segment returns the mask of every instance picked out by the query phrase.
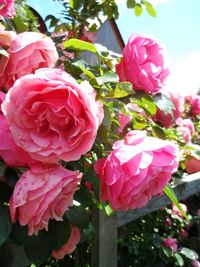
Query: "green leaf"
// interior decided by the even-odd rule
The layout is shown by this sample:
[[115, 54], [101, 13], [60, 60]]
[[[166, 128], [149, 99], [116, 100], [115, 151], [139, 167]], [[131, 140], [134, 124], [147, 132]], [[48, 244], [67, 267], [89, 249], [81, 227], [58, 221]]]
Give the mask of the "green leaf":
[[167, 96], [163, 94], [160, 93], [153, 96], [154, 102], [158, 108], [166, 114], [171, 114], [172, 118], [174, 118], [173, 113], [173, 109], [174, 111], [175, 107], [173, 103], [168, 96]]
[[95, 45], [88, 42], [73, 38], [68, 40], [63, 43], [65, 49], [69, 50], [82, 51], [89, 51], [96, 54], [97, 53], [97, 49], [96, 49]]
[[54, 221], [56, 220], [51, 220], [49, 223], [49, 230], [48, 230], [50, 237], [52, 248], [53, 250], [57, 250], [63, 246], [66, 243], [70, 236], [71, 232], [70, 224], [69, 224], [68, 220], [64, 219], [64, 220], [60, 222]]
[[166, 139], [166, 135], [163, 129], [160, 127], [156, 125], [157, 126], [152, 126], [152, 135], [157, 138], [159, 138], [165, 140]]
[[181, 267], [184, 266], [184, 261], [180, 254], [179, 253], [175, 253], [174, 256], [179, 267], [180, 265]]
[[96, 80], [99, 86], [100, 85], [101, 85], [107, 82], [118, 82], [118, 75], [115, 73], [111, 71], [109, 71], [105, 72], [102, 76], [96, 78]]
[[134, 8], [135, 4], [136, 4], [135, 0], [127, 0], [127, 4], [126, 2], [127, 8]]
[[134, 95], [135, 93], [135, 92], [132, 87], [132, 84], [128, 82], [121, 82], [117, 84], [115, 90], [111, 92], [106, 95], [106, 98], [123, 98], [129, 95]]
[[11, 238], [13, 242], [20, 246], [24, 245], [28, 242], [29, 238], [28, 233], [28, 227], [26, 226], [22, 226], [18, 223], [15, 223], [12, 228], [12, 231], [10, 237]]
[[169, 258], [173, 256], [173, 252], [171, 248], [165, 247], [163, 246], [161, 247], [165, 255]]
[[4, 245], [0, 246], [0, 266], [3, 267], [12, 267], [13, 265], [12, 266], [13, 262], [13, 256], [12, 252], [10, 248], [7, 244], [2, 244]]
[[52, 250], [51, 240], [50, 236], [48, 232], [44, 230], [40, 231], [37, 235], [30, 236], [28, 241], [25, 245], [24, 250], [27, 257], [30, 261], [38, 266], [43, 263], [51, 256]]
[[79, 67], [84, 74], [88, 77], [92, 79], [96, 79], [95, 75], [90, 71], [85, 67], [87, 67], [84, 61], [83, 60], [79, 60], [74, 63], [73, 64], [74, 66]]
[[18, 176], [17, 172], [13, 169], [8, 167], [7, 169], [6, 167], [5, 173], [6, 181], [9, 186], [13, 189], [14, 189], [14, 187], [18, 180], [19, 179]]
[[176, 206], [181, 213], [185, 218], [187, 221], [188, 219], [188, 218], [186, 214], [179, 203], [175, 195], [173, 190], [169, 184], [167, 184], [165, 188], [164, 187], [163, 191]]
[[143, 10], [141, 5], [137, 3], [134, 7], [134, 10], [135, 16], [140, 16], [142, 14]]
[[5, 168], [6, 168], [3, 162], [1, 160], [0, 163], [0, 177], [4, 176]]
[[12, 225], [10, 216], [9, 209], [6, 207], [1, 206], [0, 209], [0, 245], [2, 245], [8, 238], [10, 234], [12, 229]]
[[108, 216], [111, 216], [112, 215], [114, 211], [113, 210], [108, 203], [105, 207], [105, 211]]
[[74, 199], [80, 203], [82, 203], [80, 204], [86, 207], [91, 206], [93, 203], [92, 195], [90, 191], [91, 190], [89, 190], [84, 186], [83, 186], [77, 191], [76, 192], [74, 196]]
[[86, 228], [88, 226], [89, 222], [89, 218], [87, 213], [83, 207], [81, 206], [72, 206], [66, 213], [66, 215], [70, 223], [82, 229]]
[[186, 257], [187, 258], [192, 260], [196, 260], [198, 257], [197, 253], [194, 251], [188, 248], [184, 247], [182, 247], [179, 253], [180, 253]]
[[156, 11], [153, 6], [150, 2], [146, 1], [143, 0], [142, 2], [145, 6], [147, 11], [150, 16], [156, 17], [157, 14]]
[[12, 191], [10, 187], [9, 188], [8, 184], [2, 181], [0, 181], [0, 202], [2, 203], [9, 202], [10, 196], [11, 198]]

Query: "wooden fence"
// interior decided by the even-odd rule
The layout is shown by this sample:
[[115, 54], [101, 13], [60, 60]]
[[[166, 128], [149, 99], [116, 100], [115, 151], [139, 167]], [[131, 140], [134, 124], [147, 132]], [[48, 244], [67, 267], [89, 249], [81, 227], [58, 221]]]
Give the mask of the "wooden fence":
[[[155, 197], [143, 208], [137, 210], [133, 210], [125, 212], [118, 212], [109, 217], [103, 212], [99, 210], [95, 210], [93, 213], [93, 223], [96, 230], [96, 234], [92, 246], [92, 267], [117, 267], [117, 231], [118, 227], [135, 220], [143, 216], [159, 209], [171, 203], [169, 199], [165, 194], [160, 197]], [[178, 200], [182, 200], [196, 193], [200, 192], [200, 172], [187, 176], [181, 179], [177, 179], [177, 181], [173, 188]]]

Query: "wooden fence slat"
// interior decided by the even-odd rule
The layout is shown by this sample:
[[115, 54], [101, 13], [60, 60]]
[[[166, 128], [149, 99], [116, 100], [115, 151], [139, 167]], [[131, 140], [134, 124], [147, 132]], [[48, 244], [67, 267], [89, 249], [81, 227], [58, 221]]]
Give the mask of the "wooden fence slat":
[[91, 266], [94, 267], [117, 267], [117, 220], [116, 213], [110, 216], [107, 216], [104, 211], [99, 210], [95, 209], [93, 212], [92, 221], [96, 231], [93, 241], [92, 246], [92, 257]]

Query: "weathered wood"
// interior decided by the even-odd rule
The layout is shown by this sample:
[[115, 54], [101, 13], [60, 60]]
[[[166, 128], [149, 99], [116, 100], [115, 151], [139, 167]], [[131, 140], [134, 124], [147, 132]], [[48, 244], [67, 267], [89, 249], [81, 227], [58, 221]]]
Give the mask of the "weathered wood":
[[[160, 197], [155, 197], [143, 208], [135, 210], [131, 210], [126, 212], [118, 212], [117, 215], [118, 226], [120, 226], [135, 220], [143, 216], [159, 209], [160, 208], [165, 206], [171, 203], [170, 199], [165, 195], [164, 194]], [[178, 200], [182, 200], [196, 193], [200, 192], [200, 172], [194, 174], [186, 176], [184, 178], [176, 180], [176, 184], [172, 187], [175, 193]]]
[[94, 267], [117, 267], [117, 221], [116, 214], [110, 215], [112, 216], [107, 216], [103, 211], [95, 209], [93, 212], [92, 221], [96, 231], [92, 245], [92, 257], [91, 266]]

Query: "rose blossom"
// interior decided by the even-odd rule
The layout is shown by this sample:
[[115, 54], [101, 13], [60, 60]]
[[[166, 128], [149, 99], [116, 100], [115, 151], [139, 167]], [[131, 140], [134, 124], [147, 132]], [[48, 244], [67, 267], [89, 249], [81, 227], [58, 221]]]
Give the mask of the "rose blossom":
[[190, 157], [192, 158], [187, 159], [185, 163], [186, 167], [187, 174], [188, 173], [190, 174], [195, 173], [200, 171], [200, 160], [194, 157]]
[[195, 267], [200, 267], [200, 262], [198, 260], [194, 260], [193, 262], [192, 260], [192, 266]]
[[23, 173], [23, 174], [15, 186], [13, 194], [10, 200], [10, 211], [13, 224], [18, 220], [21, 225], [28, 225], [29, 235], [37, 234], [39, 230], [44, 228], [48, 231], [48, 223], [50, 219], [54, 219], [58, 221], [62, 220], [63, 214], [73, 202], [73, 194], [78, 188], [82, 175], [82, 174], [77, 171], [68, 170], [60, 166], [50, 167], [46, 167], [42, 166], [34, 166], [29, 170]]
[[0, 141], [1, 139], [0, 146], [0, 156], [7, 165], [11, 167], [21, 167], [30, 166], [35, 162], [28, 154], [15, 144], [15, 143], [12, 137], [11, 133], [4, 115], [3, 114], [1, 110], [1, 105], [4, 99], [5, 99], [5, 95], [4, 93], [0, 91]]
[[108, 200], [112, 208], [116, 210], [125, 210], [137, 208], [140, 208], [145, 205], [152, 197], [152, 196], [160, 194], [171, 177], [171, 174], [176, 171], [178, 165], [177, 154], [177, 150], [175, 146], [172, 142], [166, 141], [152, 137], [146, 136], [146, 131], [131, 131], [126, 135], [124, 140], [118, 141], [114, 143], [112, 152], [110, 154], [107, 158], [102, 158], [97, 161], [95, 165], [95, 172], [99, 175], [101, 182], [101, 197], [104, 201]]
[[25, 32], [18, 34], [11, 44], [8, 50], [9, 58], [4, 73], [0, 77], [0, 81], [7, 91], [14, 83], [18, 78], [27, 74], [34, 73], [35, 70], [39, 68], [49, 67], [53, 67], [58, 59], [58, 55], [54, 44], [52, 40], [48, 37], [40, 33], [34, 32]]
[[191, 105], [191, 111], [193, 115], [200, 115], [200, 95], [192, 95], [194, 96], [190, 96], [188, 97]]
[[55, 259], [60, 260], [64, 258], [65, 256], [70, 254], [75, 250], [76, 246], [80, 241], [80, 232], [78, 228], [73, 226], [71, 226], [71, 234], [67, 242], [59, 249], [52, 252], [52, 255]]
[[[172, 205], [172, 214], [175, 215], [176, 215], [181, 218], [185, 218], [184, 217], [177, 207], [173, 202]], [[188, 210], [186, 205], [182, 203], [179, 203], [184, 212], [187, 213]]]
[[[173, 112], [174, 120], [176, 120], [180, 118], [184, 110], [184, 98], [177, 94], [171, 93], [173, 92], [168, 92], [167, 95], [170, 99], [174, 105], [174, 109], [172, 110]], [[162, 111], [159, 109], [157, 109], [157, 111], [155, 115], [153, 116], [153, 120], [160, 123], [165, 127], [167, 128], [173, 125], [173, 119], [170, 113], [166, 114]]]
[[41, 69], [32, 74], [22, 77], [16, 81], [14, 85], [7, 94], [6, 99], [2, 105], [4, 113], [11, 131], [13, 138], [18, 146], [30, 154], [30, 156], [36, 160], [43, 162], [54, 163], [60, 160], [71, 161], [78, 160], [81, 156], [91, 149], [97, 134], [97, 130], [102, 119], [103, 114], [101, 102], [95, 101], [95, 93], [92, 87], [86, 81], [79, 84], [67, 73], [59, 69]]
[[0, 0], [0, 16], [2, 16], [8, 18], [12, 18], [14, 17], [16, 12], [15, 9], [14, 4], [14, 0]]
[[178, 118], [176, 122], [178, 126], [177, 129], [182, 134], [183, 138], [185, 141], [186, 142], [190, 142], [193, 134], [195, 133], [195, 128], [193, 123], [192, 120], [188, 119], [186, 119]]
[[169, 237], [170, 238], [166, 238], [163, 242], [163, 246], [166, 247], [170, 247], [175, 253], [177, 250], [177, 240], [173, 238]]
[[127, 81], [131, 82], [135, 90], [141, 90], [150, 93], [154, 94], [158, 93], [163, 85], [166, 78], [169, 74], [169, 70], [164, 67], [164, 60], [161, 48], [157, 42], [150, 38], [143, 35], [132, 34], [129, 38], [127, 44], [123, 50], [123, 56], [120, 63], [116, 67], [116, 71], [119, 77], [120, 81]]
[[181, 229], [179, 233], [179, 236], [182, 238], [187, 238], [189, 235], [187, 230], [183, 229]]

